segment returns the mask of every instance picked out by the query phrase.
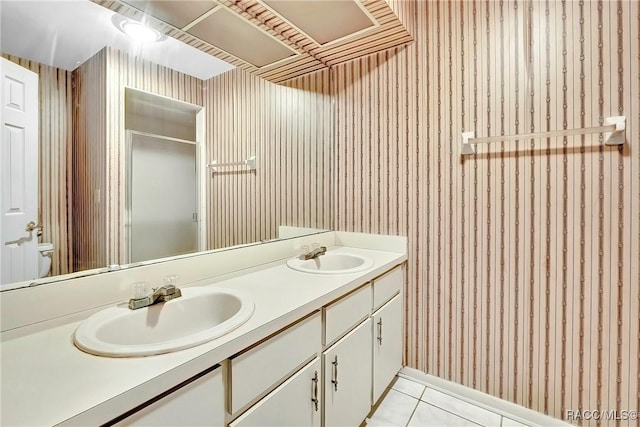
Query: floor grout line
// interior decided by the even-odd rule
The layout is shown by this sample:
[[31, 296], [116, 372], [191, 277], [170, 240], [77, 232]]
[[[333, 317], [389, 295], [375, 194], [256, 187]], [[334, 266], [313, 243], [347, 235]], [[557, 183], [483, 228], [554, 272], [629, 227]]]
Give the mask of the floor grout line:
[[416, 398], [417, 402], [410, 416], [408, 421], [407, 422], [404, 427], [408, 427], [411, 422], [412, 419], [417, 409], [419, 404], [420, 404], [420, 400]]
[[[429, 405], [463, 420], [467, 421], [479, 426], [486, 427], [476, 421], [472, 420], [461, 415], [453, 412], [445, 408], [443, 408], [434, 402], [426, 401], [422, 399], [428, 387], [421, 383], [408, 378], [403, 378], [406, 380], [424, 387], [419, 397], [417, 398], [402, 391], [391, 387], [391, 389], [396, 391], [417, 401], [417, 403], [404, 427], [408, 427], [416, 412], [418, 407], [421, 402]], [[475, 406], [482, 410], [492, 413], [500, 417], [500, 425], [501, 427], [504, 416], [501, 414], [465, 401], [466, 400], [459, 399], [449, 394], [440, 392], [446, 395], [448, 399], [456, 401], [465, 404]], [[437, 389], [433, 388], [433, 390], [438, 391]]]
[[[391, 388], [391, 389], [404, 395], [412, 398], [416, 400], [420, 400], [420, 398], [416, 398], [416, 397], [409, 394], [401, 390], [395, 389], [396, 388]], [[420, 396], [421, 398], [422, 396], [423, 392]]]
[[436, 405], [436, 404], [430, 402], [422, 401], [424, 403], [432, 406], [443, 411], [455, 416], [456, 417], [482, 427], [488, 427], [481, 424], [473, 420], [467, 418], [459, 414], [454, 413], [449, 410], [446, 409]]

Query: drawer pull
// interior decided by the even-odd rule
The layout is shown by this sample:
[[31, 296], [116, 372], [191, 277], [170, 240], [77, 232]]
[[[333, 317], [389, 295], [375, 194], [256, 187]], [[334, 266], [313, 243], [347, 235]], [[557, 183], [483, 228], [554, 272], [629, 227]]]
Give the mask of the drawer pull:
[[318, 380], [319, 382], [317, 370], [314, 373], [314, 377], [312, 378], [313, 386], [313, 396], [311, 400], [314, 403], [315, 411], [318, 412], [318, 402], [319, 404], [318, 395]]
[[338, 389], [338, 356], [336, 355], [334, 360], [335, 361], [331, 362], [333, 366], [333, 378], [331, 381], [333, 385], [334, 383], [334, 390], [337, 391]]
[[378, 327], [378, 335], [377, 339], [379, 343], [379, 345], [382, 345], [382, 319], [381, 317], [377, 323]]

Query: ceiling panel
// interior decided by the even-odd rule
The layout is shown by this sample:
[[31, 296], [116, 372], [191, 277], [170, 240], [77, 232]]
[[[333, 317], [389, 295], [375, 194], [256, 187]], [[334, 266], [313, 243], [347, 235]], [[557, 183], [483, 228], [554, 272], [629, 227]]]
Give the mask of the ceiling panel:
[[189, 33], [257, 67], [262, 67], [296, 55], [296, 52], [265, 32], [241, 18], [236, 14], [225, 9], [221, 8], [187, 30]]
[[262, 0], [265, 4], [319, 44], [327, 44], [362, 31], [366, 29], [375, 27], [375, 23], [370, 18], [356, 2], [352, 0]]
[[210, 0], [199, 0], [195, 1], [185, 0], [125, 0], [125, 2], [146, 13], [172, 25], [178, 28], [183, 28], [201, 16], [217, 6], [217, 3]]

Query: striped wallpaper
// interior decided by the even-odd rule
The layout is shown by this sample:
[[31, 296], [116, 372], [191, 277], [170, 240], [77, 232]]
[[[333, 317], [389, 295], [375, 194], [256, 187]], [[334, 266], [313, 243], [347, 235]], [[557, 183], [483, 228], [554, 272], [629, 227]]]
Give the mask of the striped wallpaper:
[[286, 86], [277, 85], [237, 69], [205, 81], [205, 93], [207, 120], [207, 162], [237, 162], [255, 155], [257, 159], [257, 170], [250, 171], [243, 167], [227, 168], [214, 173], [210, 171], [206, 192], [209, 196], [207, 211], [210, 226], [208, 230], [207, 245], [210, 249], [276, 238], [279, 225], [331, 228], [332, 211], [331, 172], [332, 112], [328, 71], [319, 72], [289, 81]]
[[[391, 3], [416, 40], [414, 44], [336, 66], [331, 71], [335, 108], [336, 226], [339, 230], [408, 235], [410, 252], [406, 298], [406, 364], [562, 419], [567, 409], [640, 409], [640, 106], [640, 7], [636, 1], [526, 1], [424, 1]], [[461, 131], [474, 131], [478, 137], [598, 125], [609, 115], [627, 116], [627, 143], [621, 147], [602, 147], [600, 135], [493, 144], [480, 147], [477, 155], [460, 158], [458, 142]], [[620, 425], [638, 425], [624, 420]]]
[[72, 122], [72, 76], [71, 72], [13, 56], [3, 54], [2, 56], [39, 75], [39, 154], [38, 223], [43, 226], [41, 242], [51, 242], [55, 244], [51, 268], [51, 275], [65, 274], [72, 271], [72, 227], [71, 204], [72, 184], [71, 172]]
[[72, 169], [73, 173], [73, 217], [74, 221], [73, 236], [74, 246], [73, 271], [78, 271], [103, 267], [116, 261], [109, 262], [107, 256], [107, 212], [105, 208], [108, 198], [106, 191], [106, 157], [107, 153], [106, 126], [106, 91], [107, 51], [103, 49], [73, 71], [74, 85], [73, 97], [74, 103], [73, 124], [74, 128], [73, 137]]

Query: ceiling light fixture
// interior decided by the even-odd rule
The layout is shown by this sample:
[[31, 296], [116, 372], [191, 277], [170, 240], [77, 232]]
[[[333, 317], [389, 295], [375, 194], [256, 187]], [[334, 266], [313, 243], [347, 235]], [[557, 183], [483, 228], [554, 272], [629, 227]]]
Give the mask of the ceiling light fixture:
[[112, 19], [113, 24], [123, 33], [136, 42], [148, 43], [163, 41], [166, 37], [156, 30], [142, 23], [133, 20], [127, 19], [117, 14], [115, 14]]

